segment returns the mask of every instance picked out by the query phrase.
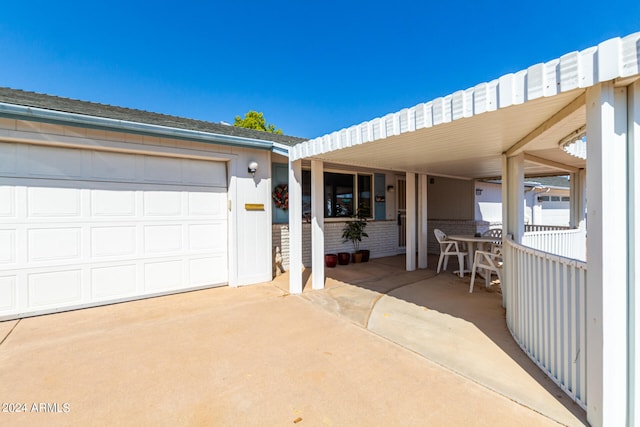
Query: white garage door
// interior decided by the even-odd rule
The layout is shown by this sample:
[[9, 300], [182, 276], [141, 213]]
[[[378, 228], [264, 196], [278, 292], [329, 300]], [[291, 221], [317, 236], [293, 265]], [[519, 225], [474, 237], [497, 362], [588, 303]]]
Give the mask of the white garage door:
[[0, 144], [0, 320], [127, 300], [203, 287], [225, 284], [228, 280], [226, 163], [220, 162], [15, 144]]

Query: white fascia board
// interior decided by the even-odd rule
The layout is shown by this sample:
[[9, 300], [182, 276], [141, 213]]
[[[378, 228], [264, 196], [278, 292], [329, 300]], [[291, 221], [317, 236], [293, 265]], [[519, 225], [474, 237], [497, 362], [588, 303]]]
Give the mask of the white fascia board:
[[219, 134], [136, 122], [84, 115], [5, 103], [0, 102], [0, 116], [21, 120], [27, 120], [97, 129], [171, 138], [192, 141], [259, 149], [272, 149], [274, 142], [250, 138]]
[[[572, 52], [544, 63], [539, 63], [519, 72], [508, 74], [490, 82], [478, 84], [471, 88], [461, 91], [412, 107], [416, 112], [415, 123], [401, 129], [396, 134], [405, 133], [446, 123], [519, 104], [541, 97], [549, 97], [578, 88], [585, 88], [618, 78], [636, 76], [640, 74], [640, 53], [637, 48], [640, 43], [640, 31], [621, 38], [614, 38], [579, 52]], [[322, 136], [297, 145], [292, 152], [292, 160], [298, 160], [308, 156], [319, 155], [337, 149], [326, 142], [326, 138]], [[368, 132], [368, 138], [361, 138], [363, 143], [387, 138], [384, 116], [358, 125], [358, 129], [367, 128], [373, 130], [377, 124], [378, 132]], [[315, 147], [309, 151], [307, 147]]]
[[272, 151], [274, 153], [276, 153], [284, 156], [289, 157], [290, 153], [290, 152], [293, 147], [284, 144], [273, 142]]

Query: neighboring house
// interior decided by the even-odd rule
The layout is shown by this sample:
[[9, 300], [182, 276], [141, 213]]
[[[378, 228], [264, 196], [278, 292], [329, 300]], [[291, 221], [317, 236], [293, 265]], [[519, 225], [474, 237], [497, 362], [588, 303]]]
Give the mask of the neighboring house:
[[[343, 222], [359, 208], [369, 212], [367, 247], [373, 257], [405, 252], [407, 271], [427, 267], [427, 254], [434, 251], [433, 227], [449, 232], [472, 233], [492, 224], [475, 219], [476, 182], [500, 177], [504, 262], [502, 290], [508, 329], [528, 355], [584, 409], [591, 425], [634, 425], [640, 417], [640, 332], [640, 276], [635, 267], [640, 261], [640, 158], [636, 149], [640, 144], [640, 32], [541, 64], [309, 141], [216, 124], [0, 88], [0, 320], [225, 284], [236, 286], [271, 280], [278, 251], [287, 260], [291, 293], [302, 293], [303, 265], [312, 267], [312, 288], [324, 288], [324, 253], [349, 248], [340, 238]], [[570, 175], [569, 196], [552, 195], [535, 203], [568, 202], [570, 229], [526, 236], [525, 178], [553, 175]], [[565, 152], [566, 142], [585, 131], [586, 158]], [[273, 188], [287, 184], [289, 203], [287, 211], [273, 206]], [[589, 233], [588, 266], [571, 255], [586, 248], [585, 232]], [[540, 247], [551, 241], [555, 255]]]
[[[536, 177], [528, 178], [524, 185], [525, 204], [524, 221], [526, 225], [538, 225], [570, 227], [570, 184], [568, 176], [556, 176], [554, 177]], [[475, 221], [487, 221], [492, 228], [502, 228], [502, 186], [499, 180], [476, 181], [475, 190]]]

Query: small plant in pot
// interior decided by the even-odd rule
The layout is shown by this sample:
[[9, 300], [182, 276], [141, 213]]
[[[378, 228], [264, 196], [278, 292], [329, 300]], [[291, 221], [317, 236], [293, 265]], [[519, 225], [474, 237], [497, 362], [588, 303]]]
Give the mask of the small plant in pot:
[[367, 225], [367, 220], [364, 212], [359, 209], [351, 221], [346, 222], [343, 230], [342, 239], [342, 243], [351, 242], [354, 250], [352, 257], [352, 262], [360, 262], [362, 259], [362, 254], [359, 249], [363, 237], [368, 237], [368, 234], [364, 231]]

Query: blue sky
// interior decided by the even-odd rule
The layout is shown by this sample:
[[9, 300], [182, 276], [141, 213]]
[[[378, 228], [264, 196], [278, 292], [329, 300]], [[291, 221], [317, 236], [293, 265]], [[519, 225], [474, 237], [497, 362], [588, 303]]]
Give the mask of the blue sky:
[[464, 2], [329, 0], [318, 2], [244, 0], [240, 2], [111, 0], [106, 2], [36, 0], [4, 3], [0, 17], [0, 86], [205, 120], [233, 122], [233, 117], [256, 109], [288, 135], [312, 138], [443, 96], [558, 57], [572, 51], [584, 49], [610, 38], [640, 31], [640, 1], [568, 2], [542, 0], [535, 2], [474, 1]]

